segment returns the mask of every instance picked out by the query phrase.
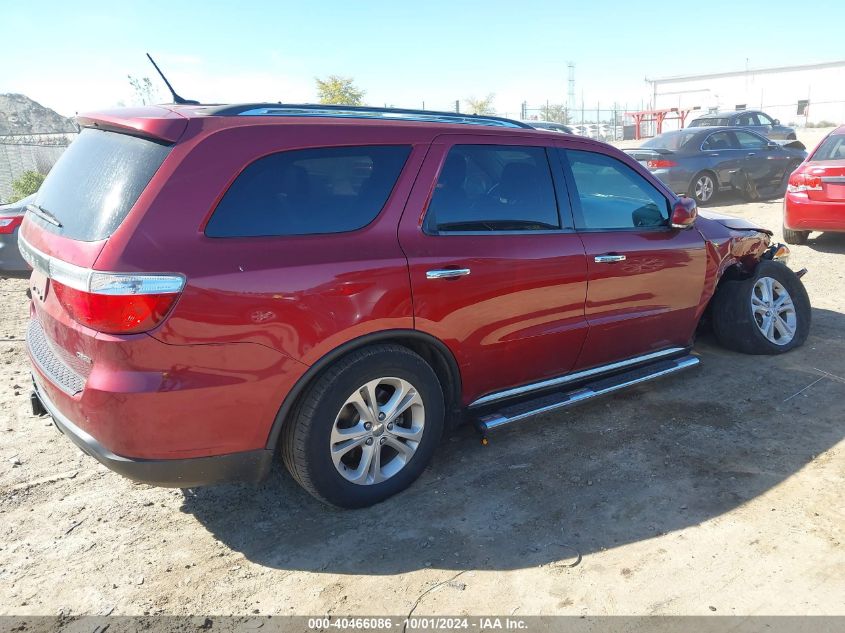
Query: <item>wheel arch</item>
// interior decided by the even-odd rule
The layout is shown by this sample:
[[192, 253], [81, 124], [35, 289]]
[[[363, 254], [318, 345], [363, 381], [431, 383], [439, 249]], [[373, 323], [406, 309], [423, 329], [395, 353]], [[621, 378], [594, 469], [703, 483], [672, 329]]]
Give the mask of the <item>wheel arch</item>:
[[327, 353], [311, 366], [299, 379], [285, 397], [274, 419], [266, 444], [267, 449], [274, 450], [278, 447], [283, 427], [309, 386], [327, 369], [340, 358], [360, 349], [376, 344], [389, 343], [401, 345], [420, 355], [433, 369], [443, 389], [447, 417], [446, 424], [447, 428], [454, 426], [459, 417], [461, 389], [461, 379], [459, 366], [450, 349], [440, 340], [428, 334], [416, 330], [396, 329], [372, 333], [350, 340]]

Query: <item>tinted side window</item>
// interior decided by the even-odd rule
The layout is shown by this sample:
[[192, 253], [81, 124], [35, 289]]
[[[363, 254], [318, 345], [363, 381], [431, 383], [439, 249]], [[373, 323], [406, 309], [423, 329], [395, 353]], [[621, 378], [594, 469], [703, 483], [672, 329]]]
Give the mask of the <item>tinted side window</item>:
[[309, 149], [276, 153], [257, 160], [248, 166], [235, 180], [218, 205], [206, 227], [206, 236], [213, 237], [281, 236], [347, 232], [362, 228], [374, 220], [386, 202], [411, 150], [410, 146], [364, 146]]
[[426, 217], [425, 227], [428, 232], [449, 231], [498, 231], [559, 229], [560, 224], [551, 172], [545, 149], [540, 147], [478, 145], [456, 145], [449, 152], [440, 173]]
[[766, 141], [756, 135], [746, 132], [736, 130], [735, 135], [739, 148], [744, 149], [762, 149], [767, 145]]
[[584, 230], [609, 230], [664, 227], [668, 225], [669, 208], [667, 199], [641, 175], [620, 161], [603, 154], [583, 151], [567, 150], [566, 154], [576, 189], [577, 201], [581, 204], [575, 204], [575, 214], [576, 228]]
[[732, 146], [732, 140], [729, 132], [724, 131], [722, 132], [717, 132], [710, 135], [702, 145], [702, 149], [707, 150], [711, 150], [730, 149]]

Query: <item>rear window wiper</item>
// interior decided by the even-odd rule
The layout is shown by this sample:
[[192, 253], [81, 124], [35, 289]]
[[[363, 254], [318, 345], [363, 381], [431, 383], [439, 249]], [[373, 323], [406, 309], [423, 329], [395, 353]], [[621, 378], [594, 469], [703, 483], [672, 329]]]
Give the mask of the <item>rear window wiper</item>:
[[26, 206], [26, 210], [32, 213], [47, 222], [59, 228], [63, 226], [57, 217], [53, 214], [39, 205], [33, 203]]

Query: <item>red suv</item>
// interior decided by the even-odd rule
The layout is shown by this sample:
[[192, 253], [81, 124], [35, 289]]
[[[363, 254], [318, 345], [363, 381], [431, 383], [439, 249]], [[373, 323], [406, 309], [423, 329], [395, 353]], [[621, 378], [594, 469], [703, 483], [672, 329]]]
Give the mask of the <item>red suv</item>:
[[445, 429], [463, 419], [471, 419], [482, 432], [695, 365], [690, 349], [698, 323], [707, 312], [720, 342], [752, 354], [785, 352], [806, 340], [811, 307], [800, 279], [781, 262], [787, 249], [770, 243], [770, 232], [733, 217], [698, 217], [692, 200], [678, 197], [627, 155], [601, 142], [539, 130], [506, 119], [404, 110], [255, 104], [236, 106], [181, 106], [115, 110], [78, 117], [83, 130], [46, 179], [21, 228], [20, 247], [33, 268], [31, 317], [27, 336], [35, 386], [33, 403], [83, 450], [127, 477], [160, 485], [186, 487], [230, 480], [258, 481], [267, 474], [278, 452], [292, 474], [312, 495], [337, 506], [358, 507], [378, 502], [408, 486], [427, 465]]

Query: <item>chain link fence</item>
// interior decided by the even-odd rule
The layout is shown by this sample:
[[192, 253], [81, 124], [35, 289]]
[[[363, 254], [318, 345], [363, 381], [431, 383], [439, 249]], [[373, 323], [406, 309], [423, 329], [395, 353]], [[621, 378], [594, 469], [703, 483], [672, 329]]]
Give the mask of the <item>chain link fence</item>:
[[66, 148], [75, 137], [75, 133], [11, 135], [0, 136], [0, 202], [9, 202], [12, 195], [12, 183], [24, 173], [30, 171], [47, 174]]

